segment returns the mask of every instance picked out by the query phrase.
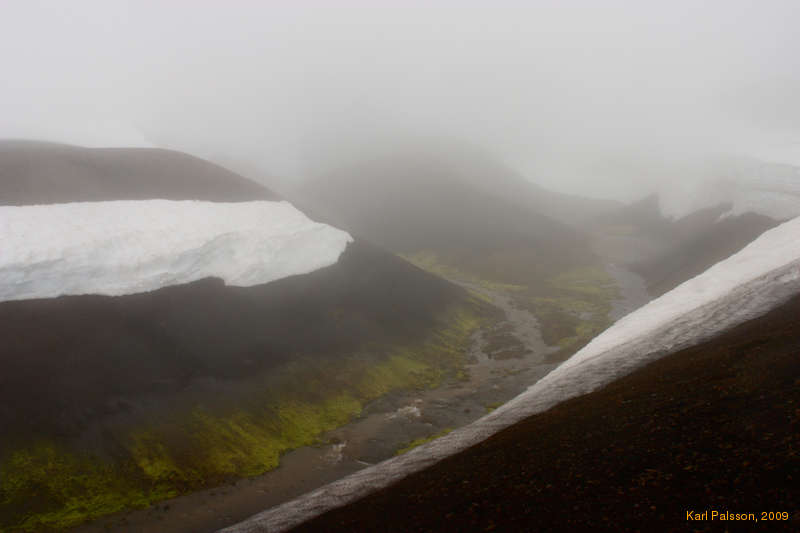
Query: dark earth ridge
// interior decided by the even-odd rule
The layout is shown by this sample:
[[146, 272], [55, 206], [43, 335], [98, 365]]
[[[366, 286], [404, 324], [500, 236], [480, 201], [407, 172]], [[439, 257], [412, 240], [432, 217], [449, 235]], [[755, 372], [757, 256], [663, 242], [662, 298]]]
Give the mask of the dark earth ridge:
[[0, 422], [5, 434], [19, 437], [35, 432], [71, 432], [93, 419], [125, 407], [116, 400], [154, 391], [161, 393], [180, 392], [192, 379], [207, 378], [235, 380], [263, 372], [298, 355], [333, 357], [354, 352], [368, 343], [397, 343], [422, 336], [433, 327], [441, 310], [466, 298], [465, 291], [365, 243], [351, 243], [338, 263], [306, 275], [294, 276], [256, 287], [230, 287], [215, 277], [141, 294], [113, 297], [86, 295], [0, 303], [0, 338], [4, 340], [0, 358]]

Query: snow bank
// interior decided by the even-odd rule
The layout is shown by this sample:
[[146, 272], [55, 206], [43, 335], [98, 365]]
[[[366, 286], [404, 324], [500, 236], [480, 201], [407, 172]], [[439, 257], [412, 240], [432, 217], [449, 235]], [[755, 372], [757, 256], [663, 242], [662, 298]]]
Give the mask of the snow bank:
[[185, 283], [212, 276], [221, 278], [230, 285], [247, 286], [261, 284], [292, 275], [304, 274], [335, 263], [351, 238], [349, 234], [327, 225], [314, 222], [287, 202], [266, 202], [222, 203], [187, 201], [148, 200], [137, 201], [88, 202], [37, 206], [0, 206], [0, 301], [52, 297], [71, 294], [121, 295], [150, 291], [166, 286]]
[[800, 168], [786, 165], [750, 162], [736, 166], [719, 168], [716, 172], [727, 177], [723, 179], [700, 181], [669, 182], [659, 193], [659, 202], [661, 210], [664, 215], [674, 219], [681, 218], [703, 208], [707, 208], [730, 202], [731, 208], [724, 216], [737, 216], [750, 212], [760, 214], [781, 221], [785, 221], [800, 215]]
[[486, 438], [500, 430], [529, 416], [543, 411], [565, 400], [587, 393], [631, 372], [635, 369], [675, 351], [698, 343], [726, 329], [763, 314], [800, 292], [800, 217], [767, 232], [738, 253], [618, 321], [572, 357], [523, 393], [490, 414], [469, 425], [400, 456], [372, 466], [294, 500], [254, 516], [246, 521], [222, 530], [227, 533], [276, 532], [285, 530], [301, 522], [378, 490], [409, 474], [423, 469]]
[[513, 410], [515, 405], [524, 402], [536, 404], [538, 412], [564, 400], [593, 390], [629, 373], [634, 369], [665, 355], [698, 343], [734, 326], [763, 314], [800, 292], [800, 217], [767, 232], [739, 252], [618, 321], [535, 385], [500, 409]]

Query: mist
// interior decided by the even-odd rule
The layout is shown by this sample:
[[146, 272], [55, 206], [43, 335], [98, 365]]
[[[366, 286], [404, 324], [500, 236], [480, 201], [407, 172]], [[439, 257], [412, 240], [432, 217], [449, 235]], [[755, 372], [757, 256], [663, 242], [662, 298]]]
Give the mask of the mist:
[[63, 3], [8, 0], [0, 7], [0, 56], [4, 70], [0, 93], [0, 137], [43, 139], [89, 146], [155, 146], [175, 149], [253, 169], [251, 177], [293, 183], [350, 161], [402, 145], [426, 146], [445, 138], [482, 147], [536, 183], [559, 191], [626, 200], [667, 188], [688, 186], [708, 176], [713, 161], [732, 156], [800, 165], [800, 5], [793, 1], [637, 2], [399, 2], [374, 4], [366, 2], [167, 2], [86, 1]]
[[69, 0], [0, 0], [0, 530], [87, 533], [305, 531], [524, 531], [598, 528], [634, 529], [646, 521], [675, 531], [691, 520], [797, 521], [800, 378], [800, 3], [796, 0]]

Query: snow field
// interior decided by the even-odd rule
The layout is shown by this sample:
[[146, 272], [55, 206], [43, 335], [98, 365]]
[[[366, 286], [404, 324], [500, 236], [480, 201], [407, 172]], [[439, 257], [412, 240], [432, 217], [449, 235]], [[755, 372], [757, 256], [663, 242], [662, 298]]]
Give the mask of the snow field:
[[311, 220], [287, 202], [264, 201], [233, 203], [190, 201], [148, 200], [93, 202], [27, 206], [0, 206], [0, 301], [56, 297], [61, 295], [96, 294], [116, 296], [150, 291], [171, 285], [186, 283], [212, 276], [222, 278], [228, 285], [243, 286], [258, 285], [293, 275], [308, 273], [335, 263], [352, 238], [348, 233]]

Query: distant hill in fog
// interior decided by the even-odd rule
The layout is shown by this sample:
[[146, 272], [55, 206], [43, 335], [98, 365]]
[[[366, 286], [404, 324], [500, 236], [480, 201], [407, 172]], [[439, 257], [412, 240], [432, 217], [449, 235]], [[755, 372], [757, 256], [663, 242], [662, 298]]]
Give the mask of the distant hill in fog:
[[676, 219], [665, 216], [660, 212], [658, 195], [651, 195], [639, 201], [600, 216], [595, 220], [598, 224], [614, 227], [632, 241], [641, 243], [638, 249], [646, 251], [628, 265], [645, 278], [650, 296], [657, 297], [742, 249], [765, 231], [777, 225], [778, 221], [763, 215], [751, 212], [732, 214], [733, 203], [724, 203], [699, 210]]
[[83, 201], [158, 199], [183, 200], [189, 199], [219, 201], [271, 200], [278, 198], [273, 192], [224, 168], [199, 158], [181, 152], [150, 148], [88, 148], [44, 142], [16, 140], [0, 140], [0, 205], [44, 204]]
[[594, 258], [585, 235], [578, 226], [583, 222], [618, 205], [612, 202], [571, 197], [547, 191], [526, 180], [499, 162], [478, 151], [453, 150], [436, 153], [420, 151], [400, 152], [355, 163], [308, 181], [295, 197], [323, 219], [381, 246], [400, 253], [433, 250], [464, 268], [487, 274], [494, 267], [496, 276], [508, 280], [542, 276], [570, 266], [593, 263]]

